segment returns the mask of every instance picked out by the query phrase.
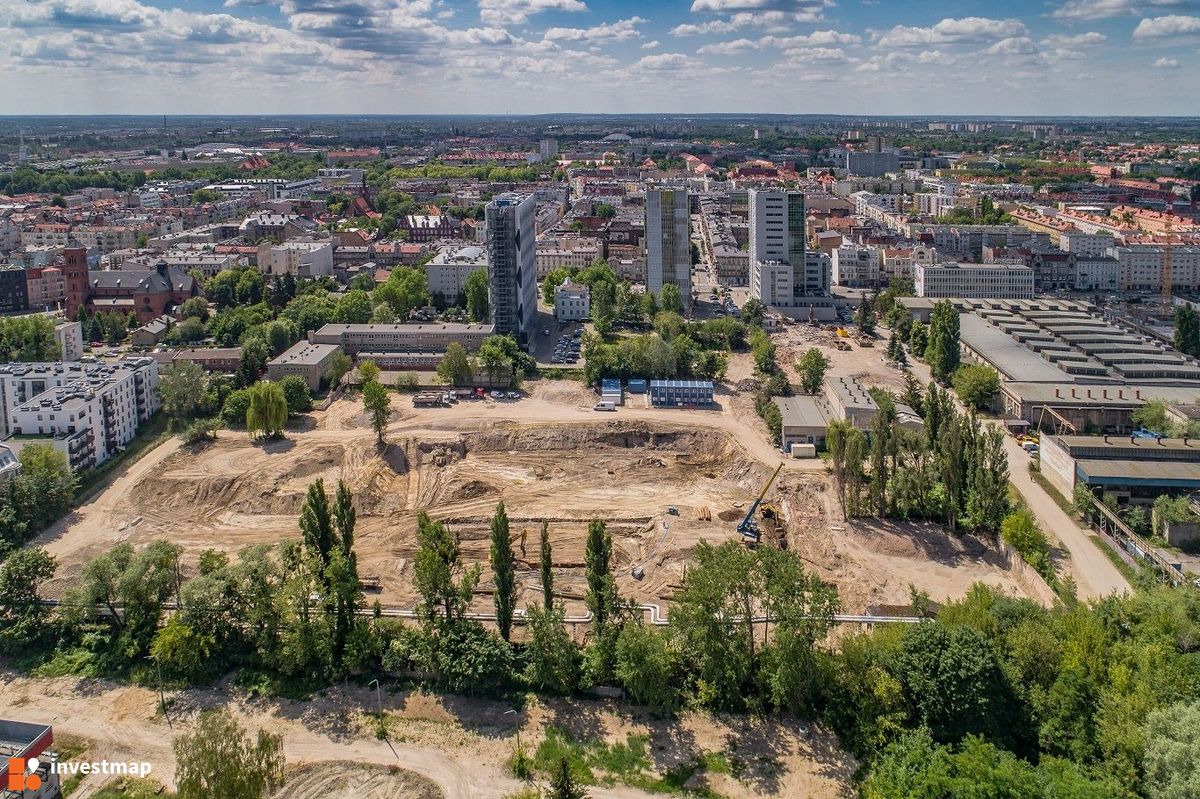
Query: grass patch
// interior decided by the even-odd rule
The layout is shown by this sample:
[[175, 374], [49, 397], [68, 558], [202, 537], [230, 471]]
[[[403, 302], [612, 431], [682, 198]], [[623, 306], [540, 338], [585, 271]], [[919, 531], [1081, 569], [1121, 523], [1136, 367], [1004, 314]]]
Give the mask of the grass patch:
[[1124, 560], [1113, 548], [1108, 542], [1099, 535], [1094, 533], [1089, 533], [1089, 537], [1097, 547], [1105, 556], [1131, 584], [1135, 584], [1135, 580], [1139, 577], [1137, 571]]
[[537, 376], [544, 379], [553, 380], [572, 380], [580, 382], [584, 382], [584, 370], [579, 368], [547, 367], [538, 367]]
[[652, 793], [715, 798], [719, 795], [705, 787], [695, 788], [685, 787], [697, 772], [731, 773], [731, 764], [723, 753], [706, 753], [694, 759], [677, 765], [662, 774], [656, 774], [649, 753], [649, 739], [646, 735], [629, 733], [624, 742], [610, 744], [593, 740], [580, 743], [571, 740], [566, 733], [554, 727], [548, 727], [546, 736], [534, 754], [533, 765], [536, 770], [551, 774], [562, 759], [566, 759], [573, 777], [581, 784], [611, 786], [618, 783]]
[[[55, 736], [54, 746], [60, 762], [67, 761], [80, 760], [90, 749], [90, 743], [83, 739], [68, 735], [60, 734]], [[63, 797], [69, 797], [87, 775], [75, 774], [67, 777], [61, 781], [61, 790]]]
[[1075, 516], [1075, 510], [1072, 503], [1065, 498], [1060, 491], [1049, 482], [1041, 472], [1030, 469], [1030, 474], [1034, 480], [1051, 498], [1060, 509], [1074, 520]]
[[120, 777], [103, 786], [97, 793], [93, 794], [93, 799], [155, 799], [174, 796], [172, 792], [168, 791], [161, 785], [153, 780], [127, 777]]

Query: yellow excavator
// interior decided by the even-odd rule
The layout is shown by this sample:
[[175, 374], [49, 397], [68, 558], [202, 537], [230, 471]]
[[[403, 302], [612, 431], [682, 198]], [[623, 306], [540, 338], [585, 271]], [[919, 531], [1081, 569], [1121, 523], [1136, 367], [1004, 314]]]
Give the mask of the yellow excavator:
[[747, 541], [757, 543], [761, 536], [761, 532], [755, 514], [782, 468], [781, 462], [766, 483], [759, 494], [750, 507], [745, 517], [738, 525], [736, 529]]

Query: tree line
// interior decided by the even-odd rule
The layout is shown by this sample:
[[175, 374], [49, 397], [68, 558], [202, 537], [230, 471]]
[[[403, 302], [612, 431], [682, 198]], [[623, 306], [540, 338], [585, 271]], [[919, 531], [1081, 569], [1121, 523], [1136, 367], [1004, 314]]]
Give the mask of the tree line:
[[[700, 545], [670, 606], [667, 626], [653, 626], [618, 592], [613, 539], [602, 520], [589, 523], [585, 546], [587, 637], [581, 646], [566, 626], [548, 524], [542, 524], [536, 545], [517, 535], [502, 503], [491, 519], [488, 565], [464, 563], [457, 537], [447, 524], [422, 513], [417, 518], [413, 582], [420, 597], [414, 622], [403, 622], [367, 606], [358, 578], [353, 497], [343, 483], [330, 495], [318, 480], [311, 485], [299, 516], [300, 541], [246, 548], [234, 558], [206, 550], [191, 578], [181, 577], [180, 547], [158, 540], [139, 550], [122, 543], [88, 563], [57, 610], [38, 603], [41, 587], [55, 572], [54, 558], [39, 549], [21, 549], [0, 566], [0, 636], [7, 652], [23, 652], [22, 662], [93, 675], [111, 674], [150, 682], [155, 663], [177, 684], [211, 681], [234, 669], [242, 685], [287, 696], [312, 691], [347, 677], [424, 681], [457, 694], [498, 694], [523, 691], [574, 694], [598, 685], [620, 685], [633, 701], [665, 714], [684, 708], [786, 713], [823, 720], [862, 764], [859, 791], [866, 797], [1182, 797], [1200, 777], [1200, 759], [1193, 756], [1200, 733], [1200, 591], [1159, 586], [1085, 605], [1068, 595], [1053, 609], [979, 585], [934, 613], [927, 596], [913, 590], [913, 606], [929, 620], [829, 638], [832, 617], [839, 607], [836, 589], [808, 571], [797, 553], [738, 544]], [[491, 593], [495, 624], [487, 627], [467, 614], [481, 588]], [[537, 575], [535, 598], [521, 611], [525, 575]]]

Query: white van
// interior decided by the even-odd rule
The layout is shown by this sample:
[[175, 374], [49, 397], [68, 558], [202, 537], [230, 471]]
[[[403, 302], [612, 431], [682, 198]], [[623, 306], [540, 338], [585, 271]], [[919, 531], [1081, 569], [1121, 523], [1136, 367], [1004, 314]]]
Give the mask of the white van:
[[594, 411], [616, 411], [616, 404], [612, 401], [600, 401], [594, 405]]

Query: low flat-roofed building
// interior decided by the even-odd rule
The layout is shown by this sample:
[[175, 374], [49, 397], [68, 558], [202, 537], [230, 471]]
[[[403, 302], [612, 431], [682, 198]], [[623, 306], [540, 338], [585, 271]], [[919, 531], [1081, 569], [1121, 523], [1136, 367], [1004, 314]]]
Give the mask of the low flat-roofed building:
[[487, 253], [484, 247], [475, 245], [445, 247], [439, 250], [436, 256], [425, 265], [429, 293], [440, 295], [447, 304], [455, 304], [459, 294], [464, 291], [467, 278], [474, 271], [487, 269]]
[[217, 373], [229, 373], [236, 372], [240, 365], [242, 349], [238, 347], [230, 348], [192, 348], [173, 350], [166, 350], [149, 353], [149, 356], [153, 359], [163, 368], [169, 365], [187, 362], [195, 363], [208, 372]]
[[427, 323], [377, 324], [327, 324], [310, 334], [310, 340], [316, 343], [339, 344], [348, 355], [355, 356], [362, 352], [444, 352], [451, 342], [458, 342], [469, 352], [477, 351], [483, 340], [495, 333], [494, 325], [432, 322]]
[[324, 344], [301, 341], [268, 363], [267, 369], [268, 379], [277, 381], [288, 375], [299, 375], [304, 379], [312, 391], [318, 391], [335, 355], [341, 351], [339, 344]]
[[959, 263], [943, 263], [934, 265], [915, 264], [913, 268], [915, 290], [918, 296], [937, 298], [988, 298], [1011, 299], [1032, 298], [1034, 294], [1034, 272], [1030, 267], [1014, 265]]
[[1082, 484], [1093, 490], [1116, 495], [1120, 499], [1151, 501], [1160, 494], [1189, 492], [1200, 489], [1200, 439], [1139, 438], [1113, 435], [1101, 436], [1062, 435], [1041, 437], [1040, 458], [1043, 475], [1066, 497], [1072, 497], [1075, 485]]
[[[25, 786], [24, 790], [11, 792], [0, 789], [0, 795], [7, 797], [19, 797], [23, 799], [59, 799], [62, 795], [59, 775], [51, 768], [59, 756], [49, 748], [54, 744], [53, 728], [47, 725], [12, 720], [0, 719], [0, 760], [5, 768], [3, 785], [8, 786], [10, 772], [9, 767], [14, 760], [26, 763], [34, 759], [38, 760], [37, 780], [39, 784], [36, 789]], [[33, 776], [23, 769], [23, 776]]]
[[786, 397], [774, 397], [773, 402], [779, 407], [782, 419], [781, 430], [781, 442], [783, 450], [788, 451], [793, 443], [813, 444], [819, 447], [823, 445], [830, 421], [837, 418], [825, 399], [818, 395], [795, 395]]

